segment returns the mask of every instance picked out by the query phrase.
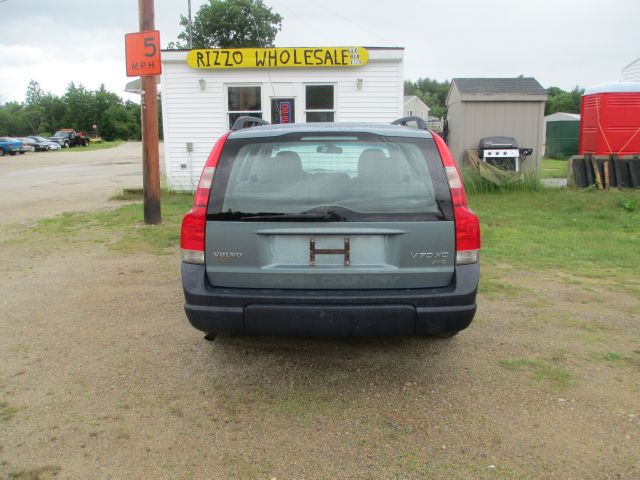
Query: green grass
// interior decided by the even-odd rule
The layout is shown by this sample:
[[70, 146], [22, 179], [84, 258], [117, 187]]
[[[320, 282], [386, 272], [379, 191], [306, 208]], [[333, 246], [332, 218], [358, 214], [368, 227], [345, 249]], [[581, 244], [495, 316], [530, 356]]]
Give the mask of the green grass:
[[13, 407], [4, 402], [0, 402], [0, 422], [9, 420], [11, 418], [19, 411], [19, 409], [15, 407]]
[[528, 290], [524, 288], [505, 282], [498, 278], [495, 278], [490, 275], [482, 275], [479, 284], [479, 292], [483, 294], [486, 298], [493, 299], [506, 298], [517, 298], [526, 294]]
[[[616, 287], [630, 291], [640, 291], [640, 284], [637, 280], [637, 267], [640, 263], [640, 208], [634, 207], [640, 199], [640, 190], [583, 191], [545, 189], [532, 192], [508, 192], [501, 194], [481, 194], [469, 195], [470, 205], [480, 217], [482, 232], [482, 262], [491, 265], [502, 263], [533, 270], [554, 270], [586, 277], [605, 277], [616, 283]], [[23, 226], [17, 234], [15, 242], [29, 242], [42, 246], [57, 242], [97, 242], [122, 252], [170, 253], [178, 245], [181, 219], [191, 206], [193, 194], [162, 191], [162, 225], [150, 226], [144, 224], [140, 190], [127, 190], [113, 199], [137, 202], [107, 210], [82, 213], [67, 213], [43, 220], [25, 234]], [[518, 297], [522, 293], [516, 289], [506, 290], [490, 277], [481, 284], [481, 290], [489, 295]], [[42, 242], [42, 236], [48, 236], [47, 242]]]
[[580, 191], [553, 189], [546, 189], [538, 192], [515, 192], [500, 194], [469, 195], [469, 202], [480, 218], [482, 235], [482, 259], [491, 263], [504, 262], [524, 268], [560, 270], [585, 276], [597, 276], [603, 273], [624, 273], [633, 279], [640, 264], [640, 209], [631, 209], [622, 207], [640, 199], [640, 190]]
[[120, 139], [115, 141], [105, 141], [97, 143], [91, 143], [85, 147], [81, 146], [77, 146], [66, 149], [62, 149], [58, 151], [79, 152], [85, 152], [97, 150], [107, 149], [116, 147], [123, 143]]
[[[143, 188], [124, 188], [122, 192], [109, 198], [109, 200], [116, 201], [137, 201], [135, 200], [141, 201], [143, 198]], [[166, 196], [166, 192], [164, 195]]]
[[525, 372], [531, 378], [537, 381], [547, 382], [552, 390], [559, 392], [565, 390], [570, 386], [571, 380], [570, 374], [563, 368], [540, 360], [530, 359], [518, 359], [516, 360], [503, 360], [499, 362], [501, 366], [510, 371], [517, 372]]
[[[190, 208], [193, 200], [193, 194], [162, 191], [162, 225], [145, 225], [143, 221], [143, 207], [141, 203], [128, 204], [115, 209], [95, 212], [65, 213], [39, 222], [30, 232], [31, 237], [38, 235], [57, 239], [62, 242], [77, 241], [89, 241], [106, 244], [109, 248], [125, 253], [147, 252], [157, 254], [171, 253], [179, 243], [181, 219]], [[127, 191], [113, 198], [119, 200], [141, 200], [141, 192]]]
[[593, 361], [616, 362], [627, 359], [619, 353], [615, 352], [606, 352], [604, 353], [594, 353], [590, 354], [589, 359]]
[[567, 178], [568, 162], [567, 160], [551, 159], [543, 159], [540, 173], [542, 178]]

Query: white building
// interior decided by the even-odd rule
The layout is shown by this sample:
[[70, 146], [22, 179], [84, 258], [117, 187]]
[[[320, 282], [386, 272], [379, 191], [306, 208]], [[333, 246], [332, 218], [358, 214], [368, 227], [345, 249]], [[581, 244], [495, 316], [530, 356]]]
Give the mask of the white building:
[[427, 122], [429, 118], [429, 107], [419, 98], [415, 95], [409, 95], [403, 97], [403, 104], [404, 116], [415, 116], [423, 118]]
[[[242, 115], [258, 116], [273, 123], [327, 121], [388, 123], [403, 115], [403, 78], [402, 65], [404, 52], [402, 48], [349, 48], [342, 51], [337, 47], [303, 49], [264, 49], [177, 51], [162, 51], [162, 100], [166, 175], [169, 188], [179, 190], [194, 190], [201, 171], [215, 141]], [[272, 60], [272, 67], [256, 66], [264, 57]]]
[[626, 82], [640, 82], [640, 58], [638, 58], [626, 66], [622, 70], [621, 81]]

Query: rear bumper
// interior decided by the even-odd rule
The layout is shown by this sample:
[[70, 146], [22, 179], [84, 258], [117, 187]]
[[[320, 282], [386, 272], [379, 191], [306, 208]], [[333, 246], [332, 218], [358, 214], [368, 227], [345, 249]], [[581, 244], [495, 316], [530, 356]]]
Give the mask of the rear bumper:
[[431, 289], [361, 290], [311, 290], [249, 289], [214, 287], [208, 283], [204, 266], [182, 263], [182, 280], [185, 298], [185, 311], [190, 322], [196, 329], [207, 332], [247, 335], [355, 337], [424, 335], [465, 329], [471, 322], [476, 312], [476, 296], [479, 277], [479, 264], [457, 266], [454, 280], [449, 287]]

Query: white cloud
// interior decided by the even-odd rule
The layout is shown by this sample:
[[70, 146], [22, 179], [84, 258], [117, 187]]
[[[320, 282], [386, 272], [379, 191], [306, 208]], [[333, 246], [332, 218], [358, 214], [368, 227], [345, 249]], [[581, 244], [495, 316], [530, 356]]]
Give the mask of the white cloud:
[[[283, 28], [276, 41], [280, 46], [321, 45], [361, 45], [402, 46], [406, 47], [404, 71], [406, 78], [430, 77], [442, 80], [457, 76], [513, 76], [521, 74], [534, 76], [545, 86], [556, 85], [566, 89], [618, 79], [622, 67], [639, 56], [640, 34], [637, 24], [640, 13], [640, 3], [636, 0], [615, 0], [605, 4], [595, 0], [538, 0], [532, 3], [501, 0], [351, 0], [265, 0], [266, 4], [284, 17]], [[0, 4], [0, 14], [3, 24], [0, 40], [3, 62], [0, 72], [0, 97], [5, 100], [22, 100], [29, 80], [36, 79], [46, 91], [62, 94], [70, 80], [95, 90], [102, 82], [111, 90], [121, 95], [127, 80], [124, 63], [124, 34], [138, 30], [137, 0], [9, 0]], [[164, 45], [175, 39], [179, 31], [179, 13], [186, 14], [187, 0], [155, 0], [156, 22]], [[205, 0], [192, 0], [194, 15]]]

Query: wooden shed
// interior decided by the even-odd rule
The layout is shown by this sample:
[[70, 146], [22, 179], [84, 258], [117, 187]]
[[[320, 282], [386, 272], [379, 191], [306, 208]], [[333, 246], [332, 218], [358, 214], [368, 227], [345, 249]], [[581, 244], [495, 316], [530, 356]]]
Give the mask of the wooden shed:
[[477, 149], [481, 138], [492, 136], [504, 136], [516, 138], [520, 148], [533, 148], [533, 153], [523, 164], [523, 168], [532, 169], [539, 169], [541, 164], [544, 127], [544, 112], [547, 92], [536, 79], [529, 77], [515, 78], [453, 78], [447, 98], [448, 115], [448, 129], [447, 142], [457, 162], [462, 165], [464, 152], [469, 149]]

